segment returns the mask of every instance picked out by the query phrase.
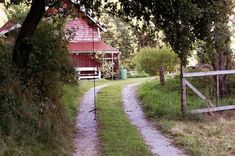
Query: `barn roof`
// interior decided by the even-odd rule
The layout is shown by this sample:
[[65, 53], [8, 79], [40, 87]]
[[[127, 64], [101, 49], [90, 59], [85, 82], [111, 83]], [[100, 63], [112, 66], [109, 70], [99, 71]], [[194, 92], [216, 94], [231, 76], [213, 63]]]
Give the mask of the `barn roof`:
[[8, 22], [4, 24], [0, 29], [0, 37], [11, 31], [21, 27], [21, 25], [17, 23], [12, 22]]
[[107, 44], [102, 41], [97, 41], [99, 42], [70, 42], [69, 45], [68, 50], [72, 52], [73, 53], [78, 53], [93, 52], [93, 51], [95, 52], [99, 52], [99, 51], [108, 53], [110, 52], [119, 53], [119, 50]]
[[98, 28], [96, 24], [94, 27], [92, 27], [89, 25], [87, 20], [82, 18], [77, 18], [71, 21], [66, 24], [65, 29], [71, 31], [73, 36], [71, 40], [74, 41], [93, 41], [93, 40], [97, 41], [101, 40], [100, 33]]

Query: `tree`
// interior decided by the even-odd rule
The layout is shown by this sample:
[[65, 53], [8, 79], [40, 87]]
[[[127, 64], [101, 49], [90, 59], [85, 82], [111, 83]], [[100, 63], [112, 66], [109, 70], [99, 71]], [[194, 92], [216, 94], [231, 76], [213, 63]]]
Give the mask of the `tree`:
[[[229, 20], [229, 16], [233, 7], [232, 3], [233, 2], [228, 0], [226, 1], [215, 1], [209, 6], [205, 7], [204, 5], [200, 5], [201, 9], [202, 7], [204, 11], [204, 18], [199, 18], [198, 20], [202, 22], [207, 24], [203, 27], [199, 24], [195, 22], [195, 26], [198, 30], [204, 32], [198, 38], [200, 39], [199, 44], [195, 45], [199, 49], [198, 55], [202, 62], [210, 63], [214, 71], [215, 70], [229, 70], [231, 69], [232, 57], [232, 52], [230, 48], [230, 39], [231, 33], [229, 29], [230, 29], [228, 24]], [[221, 75], [219, 80], [220, 90], [220, 96], [223, 97], [227, 94], [227, 89], [228, 75]]]
[[159, 40], [160, 40], [159, 36], [159, 32], [158, 31], [157, 32], [153, 23], [149, 24], [148, 26], [144, 25], [143, 27], [139, 28], [135, 28], [134, 30], [134, 34], [136, 35], [138, 42], [138, 50], [142, 49], [140, 48], [149, 47], [157, 47], [155, 46], [159, 45]]
[[[231, 51], [229, 48], [229, 39], [230, 35], [228, 30], [227, 25], [233, 6], [232, 0], [179, 0], [181, 1], [173, 0], [166, 1], [158, 0], [136, 1], [130, 1], [120, 0], [121, 5], [119, 7], [113, 6], [120, 9], [118, 15], [128, 20], [135, 18], [139, 20], [146, 21], [147, 26], [150, 20], [154, 23], [157, 30], [163, 30], [165, 36], [164, 41], [171, 46], [174, 51], [179, 57], [181, 61], [182, 66], [185, 66], [187, 63], [187, 59], [190, 55], [190, 51], [194, 48], [194, 43], [199, 40], [203, 41], [208, 49], [207, 53], [210, 57], [211, 62], [213, 66], [214, 70], [230, 69], [231, 56]], [[226, 85], [227, 76], [222, 76], [220, 80], [221, 90], [221, 96], [226, 94], [224, 89]]]
[[138, 40], [135, 34], [134, 33], [133, 29], [130, 24], [126, 23], [119, 18], [110, 16], [107, 14], [105, 14], [101, 16], [101, 20], [107, 28], [107, 31], [103, 32], [102, 35], [102, 39], [114, 47], [118, 48], [121, 53], [121, 56], [122, 64], [125, 65], [130, 68], [133, 68], [131, 63], [132, 61], [133, 56], [137, 53], [138, 47]]
[[148, 47], [155, 47], [160, 44], [159, 43], [158, 37], [159, 33], [157, 32], [156, 31], [153, 24], [149, 25], [148, 28], [144, 28], [145, 26], [137, 28], [138, 27], [133, 26], [134, 21], [128, 22], [126, 22], [121, 18], [107, 14], [108, 13], [103, 13], [101, 16], [100, 21], [102, 21], [107, 28], [105, 32], [102, 33], [102, 39], [106, 42], [119, 49], [122, 54], [121, 56], [122, 64], [131, 70], [134, 69], [135, 65], [133, 59], [134, 57], [141, 48]]
[[[215, 15], [221, 13], [227, 17], [231, 10], [231, 0], [225, 0], [222, 1], [218, 0], [196, 0], [198, 1], [191, 0], [187, 0], [177, 1], [173, 0], [165, 1], [158, 0], [138, 1], [130, 1], [120, 0], [121, 6], [119, 13], [124, 19], [129, 20], [135, 18], [146, 21], [145, 25], [148, 25], [150, 21], [154, 23], [157, 30], [163, 30], [165, 36], [165, 40], [179, 56], [181, 60], [183, 65], [187, 65], [187, 57], [190, 56], [190, 51], [193, 47], [193, 45], [197, 39], [205, 40], [205, 37], [209, 35], [208, 33], [204, 34], [212, 27], [215, 20], [218, 20], [218, 16]], [[225, 20], [223, 22], [224, 24], [229, 21]], [[223, 9], [227, 11], [222, 12]]]
[[13, 62], [18, 68], [23, 69], [27, 67], [29, 61], [29, 57], [30, 53], [32, 50], [32, 44], [27, 41], [27, 37], [31, 37], [35, 31], [40, 21], [44, 14], [45, 10], [46, 1], [44, 0], [33, 0], [32, 3], [31, 8], [26, 18], [23, 23], [16, 41], [15, 46], [13, 52]]
[[[204, 30], [205, 34], [206, 35], [201, 38], [205, 42], [202, 45], [204, 52], [209, 59], [210, 63], [215, 71], [218, 70], [227, 70], [231, 69], [232, 56], [232, 52], [230, 48], [230, 39], [231, 33], [229, 30], [228, 22], [229, 20], [229, 15], [233, 6], [230, 1], [216, 1], [205, 11], [208, 11], [204, 14], [207, 14], [207, 12], [211, 12], [212, 15], [207, 17], [207, 20], [211, 22], [207, 29]], [[223, 97], [227, 95], [227, 91], [228, 75], [221, 75], [219, 79], [220, 91], [220, 96]]]

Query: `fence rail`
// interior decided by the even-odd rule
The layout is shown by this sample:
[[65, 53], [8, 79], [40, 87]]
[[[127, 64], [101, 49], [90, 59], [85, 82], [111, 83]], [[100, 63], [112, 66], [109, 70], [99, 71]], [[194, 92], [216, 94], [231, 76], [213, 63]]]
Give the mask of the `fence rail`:
[[186, 78], [192, 77], [196, 77], [209, 76], [222, 75], [235, 74], [235, 70], [222, 70], [220, 71], [215, 71], [201, 72], [187, 73], [183, 73], [183, 77]]
[[[181, 83], [182, 87], [181, 92], [181, 109], [183, 114], [187, 113], [186, 105], [187, 101], [187, 93], [186, 95], [187, 90], [187, 86], [196, 94], [207, 103], [208, 107], [209, 108], [193, 110], [192, 109], [191, 113], [201, 113], [226, 110], [233, 109], [235, 109], [235, 105], [219, 107], [219, 95], [220, 97], [219, 88], [219, 75], [224, 75], [235, 74], [235, 70], [222, 70], [220, 71], [215, 71], [201, 72], [187, 73], [183, 72], [182, 74]], [[205, 96], [192, 84], [187, 80], [187, 78], [196, 77], [203, 77], [205, 76], [216, 76], [216, 105], [215, 105]], [[184, 71], [184, 70], [185, 69], [181, 70]]]

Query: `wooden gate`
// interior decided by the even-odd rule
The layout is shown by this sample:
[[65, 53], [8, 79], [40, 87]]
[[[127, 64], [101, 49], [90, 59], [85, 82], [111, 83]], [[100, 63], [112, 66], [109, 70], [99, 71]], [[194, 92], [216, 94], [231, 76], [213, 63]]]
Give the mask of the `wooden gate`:
[[[187, 96], [186, 94], [187, 86], [194, 92], [203, 100], [207, 103], [208, 107], [208, 108], [203, 109], [199, 109], [190, 111], [190, 113], [202, 113], [219, 111], [226, 110], [230, 110], [235, 109], [235, 105], [223, 106], [219, 106], [219, 96], [220, 98], [219, 89], [219, 75], [222, 75], [235, 74], [235, 70], [224, 70], [222, 71], [218, 71], [200, 72], [187, 73], [183, 72], [182, 74], [181, 81], [182, 88], [181, 93], [181, 109], [183, 114], [187, 113], [186, 105], [187, 101]], [[203, 77], [207, 76], [216, 76], [216, 105], [205, 96], [192, 84], [187, 80], [187, 78], [196, 77]]]

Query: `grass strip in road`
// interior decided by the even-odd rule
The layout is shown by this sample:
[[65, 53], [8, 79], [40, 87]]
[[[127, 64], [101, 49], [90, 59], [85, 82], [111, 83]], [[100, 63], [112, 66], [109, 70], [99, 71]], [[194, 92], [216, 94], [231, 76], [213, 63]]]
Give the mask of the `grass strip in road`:
[[98, 113], [99, 135], [101, 144], [100, 155], [105, 156], [150, 156], [151, 154], [144, 142], [143, 138], [135, 127], [129, 122], [128, 118], [123, 109], [122, 100], [122, 90], [125, 85], [129, 83], [134, 83], [140, 81], [137, 79], [132, 79], [130, 80], [113, 82], [113, 84], [101, 90], [102, 91], [98, 94], [97, 103], [98, 109], [99, 107]]

